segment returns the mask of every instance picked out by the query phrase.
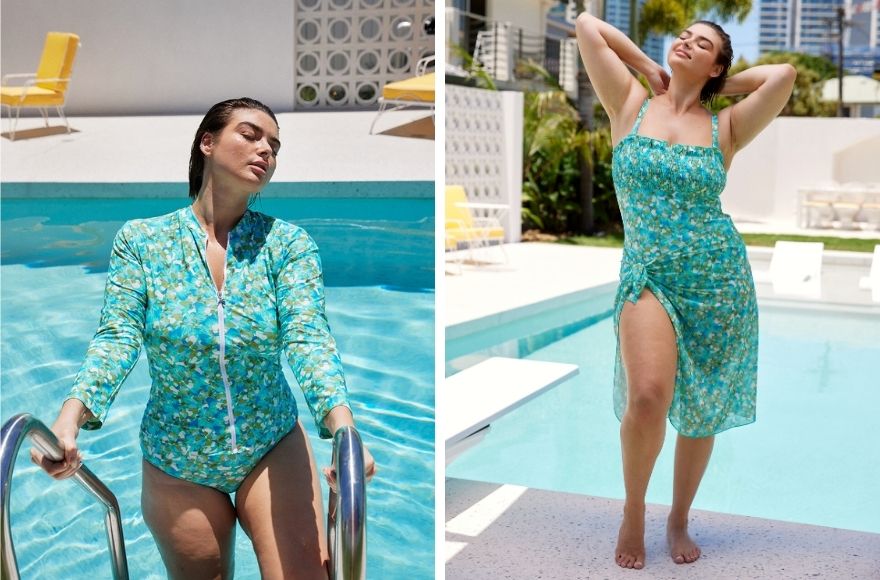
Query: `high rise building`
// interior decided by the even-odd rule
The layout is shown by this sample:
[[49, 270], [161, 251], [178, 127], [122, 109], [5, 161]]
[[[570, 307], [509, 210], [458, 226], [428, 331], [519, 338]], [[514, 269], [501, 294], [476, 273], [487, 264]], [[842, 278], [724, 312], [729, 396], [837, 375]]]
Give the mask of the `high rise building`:
[[[604, 20], [628, 35], [630, 31], [630, 0], [605, 0], [605, 9]], [[661, 65], [665, 65], [664, 38], [653, 34], [648, 34], [645, 41], [640, 48], [653, 60]], [[576, 16], [575, 0], [568, 0], [566, 5], [561, 4], [551, 7], [548, 12], [548, 20], [566, 21], [573, 23]], [[585, 0], [584, 4], [587, 11], [599, 17], [603, 16], [600, 12], [601, 1]], [[643, 5], [646, 0], [638, 0], [639, 8]]]
[[[630, 31], [630, 0], [605, 0], [605, 20], [628, 35]], [[647, 56], [659, 64], [665, 65], [664, 38], [653, 34], [648, 34], [645, 41], [641, 47]], [[638, 0], [639, 8], [643, 5], [646, 0]]]
[[843, 7], [845, 12], [844, 49], [844, 66], [852, 72], [869, 75], [880, 69], [880, 46], [877, 41], [880, 36], [880, 0], [760, 0], [759, 49], [762, 54], [771, 51], [794, 51], [827, 56], [836, 61], [838, 49], [838, 8]]
[[847, 32], [844, 37], [849, 49], [844, 51], [844, 61], [853, 72], [865, 71], [867, 75], [880, 70], [880, 0], [869, 0], [864, 2], [852, 2], [847, 8], [848, 21]]
[[[577, 14], [576, 4], [575, 0], [569, 0], [565, 3], [561, 3], [551, 6], [547, 12], [546, 34], [548, 41], [548, 49], [550, 40], [559, 43], [559, 82], [568, 94], [574, 98], [576, 94], [576, 70], [579, 60], [576, 56], [577, 52], [577, 44], [571, 34]], [[604, 20], [628, 35], [629, 33], [630, 14], [629, 5], [630, 0], [605, 0]], [[661, 65], [665, 65], [664, 38], [650, 33], [641, 47], [648, 57]], [[586, 11], [596, 16], [603, 17], [601, 6], [603, 0], [584, 0], [584, 7]], [[639, 0], [640, 7], [645, 0]]]

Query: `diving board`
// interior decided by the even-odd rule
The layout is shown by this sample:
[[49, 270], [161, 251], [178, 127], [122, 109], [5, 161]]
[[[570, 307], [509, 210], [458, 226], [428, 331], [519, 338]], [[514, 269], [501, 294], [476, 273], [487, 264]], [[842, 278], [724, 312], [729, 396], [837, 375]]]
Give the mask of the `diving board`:
[[444, 419], [442, 423], [448, 461], [450, 448], [462, 444], [464, 440], [490, 425], [495, 420], [577, 374], [579, 370], [577, 365], [561, 363], [499, 357], [492, 357], [445, 379], [443, 390]]

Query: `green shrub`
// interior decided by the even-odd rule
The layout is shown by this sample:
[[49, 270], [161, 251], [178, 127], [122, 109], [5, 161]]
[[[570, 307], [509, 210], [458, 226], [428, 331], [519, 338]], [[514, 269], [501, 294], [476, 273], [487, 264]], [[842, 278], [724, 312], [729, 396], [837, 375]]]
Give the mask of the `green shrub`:
[[611, 142], [610, 131], [606, 126], [590, 133], [582, 128], [576, 109], [561, 89], [525, 93], [524, 130], [523, 198], [522, 214], [524, 229], [536, 229], [549, 233], [557, 234], [575, 231], [583, 210], [578, 189], [581, 172], [581, 159], [586, 160], [593, 172], [593, 210], [596, 229], [619, 229], [620, 217], [611, 177]]

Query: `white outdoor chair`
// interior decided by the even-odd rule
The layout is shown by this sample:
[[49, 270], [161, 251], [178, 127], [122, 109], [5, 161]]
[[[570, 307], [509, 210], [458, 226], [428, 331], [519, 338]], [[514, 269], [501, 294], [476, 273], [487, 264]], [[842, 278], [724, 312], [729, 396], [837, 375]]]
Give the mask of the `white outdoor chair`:
[[861, 277], [859, 281], [859, 287], [862, 289], [871, 289], [872, 302], [880, 302], [880, 245], [875, 245], [869, 273], [869, 275]]
[[861, 212], [862, 219], [861, 224], [862, 229], [873, 230], [880, 230], [880, 183], [869, 183], [866, 190], [864, 202], [862, 203]]
[[851, 182], [843, 185], [837, 198], [832, 204], [834, 210], [839, 221], [839, 227], [842, 229], [853, 229], [857, 217], [862, 207], [867, 189], [864, 183]]
[[833, 205], [837, 201], [839, 185], [835, 182], [821, 182], [809, 187], [801, 188], [801, 211], [799, 217], [802, 221], [799, 225], [808, 228], [816, 227], [823, 228], [830, 228], [837, 217]]
[[774, 248], [769, 271], [757, 271], [753, 273], [756, 282], [768, 282], [772, 283], [774, 294], [791, 295], [818, 299], [821, 295], [821, 275], [824, 244], [820, 242], [803, 242], [777, 241]]

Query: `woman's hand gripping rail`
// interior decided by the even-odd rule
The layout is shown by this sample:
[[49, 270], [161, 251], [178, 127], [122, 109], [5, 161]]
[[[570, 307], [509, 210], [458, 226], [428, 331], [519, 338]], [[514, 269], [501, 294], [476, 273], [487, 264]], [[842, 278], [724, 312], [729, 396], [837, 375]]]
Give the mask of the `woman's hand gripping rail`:
[[[338, 406], [331, 409], [324, 420], [324, 424], [330, 432], [335, 434], [338, 429], [345, 426], [355, 426], [352, 414], [349, 408], [345, 406]], [[368, 449], [364, 445], [363, 449], [364, 457], [364, 471], [368, 483], [375, 474], [376, 470], [374, 459]], [[323, 467], [322, 471], [331, 489], [336, 489], [336, 475], [335, 470], [331, 467]]]
[[31, 448], [31, 461], [42, 468], [52, 477], [59, 480], [72, 476], [82, 464], [82, 456], [77, 446], [76, 440], [80, 429], [85, 422], [93, 417], [91, 413], [80, 400], [71, 398], [64, 402], [58, 416], [50, 429], [56, 436], [64, 454], [62, 461], [53, 461], [35, 449]]

